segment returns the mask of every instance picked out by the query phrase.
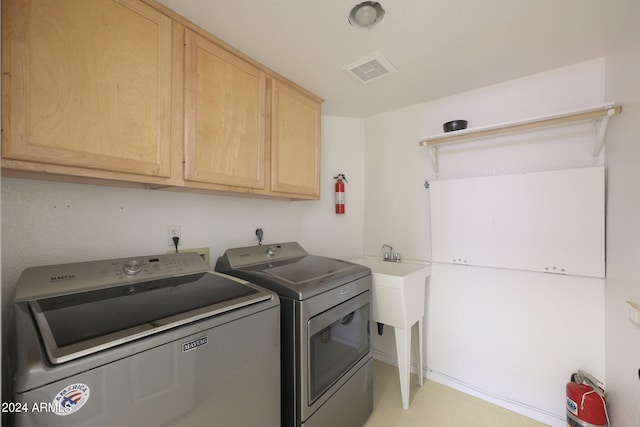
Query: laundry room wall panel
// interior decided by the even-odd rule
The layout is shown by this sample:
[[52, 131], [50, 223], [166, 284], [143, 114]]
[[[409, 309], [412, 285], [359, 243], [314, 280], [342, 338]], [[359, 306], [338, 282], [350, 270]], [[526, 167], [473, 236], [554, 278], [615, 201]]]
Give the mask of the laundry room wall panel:
[[[321, 138], [321, 196], [319, 201], [295, 202], [301, 205], [302, 213], [301, 244], [309, 253], [344, 259], [351, 259], [361, 256], [363, 252], [363, 237], [365, 210], [364, 191], [365, 187], [364, 130], [364, 121], [360, 119], [324, 116], [322, 120]], [[340, 173], [344, 173], [348, 181], [345, 185], [346, 201], [345, 214], [335, 214], [334, 177]]]
[[638, 125], [640, 119], [640, 43], [640, 2], [633, 2], [633, 9], [628, 15], [629, 25], [612, 55], [607, 58], [607, 98], [613, 99], [625, 106], [624, 112], [616, 121], [611, 121], [607, 136], [606, 158], [607, 174], [607, 277], [605, 289], [606, 312], [606, 367], [608, 407], [612, 425], [619, 427], [634, 427], [640, 425], [640, 388], [637, 375], [640, 361], [640, 330], [628, 318], [626, 301], [640, 302], [640, 287], [638, 283], [638, 260], [640, 256], [640, 171], [638, 160], [640, 156], [640, 146], [638, 139]]
[[[407, 259], [432, 260], [430, 217], [430, 189], [423, 188], [425, 181], [530, 173], [603, 166], [604, 153], [593, 159], [594, 127], [588, 123], [559, 130], [520, 134], [505, 140], [454, 145], [440, 153], [440, 174], [435, 173], [427, 149], [417, 145], [421, 137], [441, 132], [443, 122], [455, 119], [468, 119], [470, 128], [603, 104], [606, 100], [604, 90], [605, 58], [592, 60], [371, 117], [365, 119], [366, 186], [365, 191], [364, 254], [380, 256], [381, 244], [389, 243]], [[574, 307], [565, 312], [557, 308], [575, 303], [576, 297], [583, 313], [597, 313], [587, 319], [587, 327], [572, 328], [570, 335], [573, 342], [589, 342], [595, 357], [589, 362], [594, 372], [603, 372], [604, 362], [600, 355], [604, 346], [603, 334], [590, 334], [591, 325], [597, 330], [602, 324], [604, 280], [577, 276], [570, 281], [556, 280], [558, 289], [545, 285], [551, 275], [521, 271], [504, 270], [517, 276], [534, 274], [543, 277], [541, 282], [496, 274], [496, 283], [485, 280], [473, 280], [464, 274], [457, 280], [443, 280], [435, 270], [428, 282], [426, 300], [427, 332], [425, 338], [427, 377], [452, 385], [553, 426], [567, 426], [562, 408], [547, 398], [538, 370], [558, 373], [567, 371], [560, 380], [566, 382], [570, 369], [577, 369], [584, 359], [573, 352], [556, 351], [549, 343], [558, 340], [558, 330], [565, 333], [575, 314]], [[513, 337], [526, 340], [527, 348], [535, 349], [535, 369], [524, 369], [516, 375], [504, 374], [512, 371], [513, 356], [522, 355], [521, 351], [513, 347]], [[372, 336], [376, 356], [393, 362], [396, 353], [392, 330], [386, 327], [383, 337]], [[553, 307], [553, 316], [542, 319], [527, 315], [532, 309], [523, 302], [532, 297]], [[491, 269], [468, 266], [448, 265], [453, 269], [465, 271]], [[477, 305], [469, 291], [480, 292], [484, 305]], [[466, 345], [470, 342], [482, 347], [482, 358], [475, 358], [476, 349]], [[436, 361], [442, 375], [432, 374], [432, 361]], [[453, 313], [468, 321], [461, 325]], [[524, 317], [513, 319], [521, 310]], [[480, 342], [476, 330], [483, 331]]]
[[2, 182], [3, 190], [2, 220], [4, 225], [2, 243], [5, 248], [12, 248], [3, 259], [5, 279], [17, 278], [23, 267], [84, 260], [125, 257], [131, 255], [162, 253], [173, 249], [167, 245], [167, 225], [181, 225], [180, 248], [210, 247], [212, 261], [229, 246], [257, 244], [253, 226], [262, 226], [265, 231], [265, 241], [297, 239], [299, 235], [300, 207], [292, 202], [146, 190], [4, 178]]
[[[604, 330], [603, 279], [568, 276], [490, 268], [437, 263], [433, 265], [428, 296], [432, 302], [427, 313], [427, 361], [432, 378], [454, 388], [483, 397], [500, 405], [537, 418], [551, 425], [559, 424], [559, 419], [529, 410], [542, 407], [551, 414], [562, 415], [565, 407], [564, 388], [570, 374], [579, 368], [588, 371], [599, 378], [604, 378]], [[526, 387], [514, 387], [513, 380], [526, 383]]]
[[468, 92], [370, 117], [365, 119], [366, 208], [364, 251], [366, 255], [379, 255], [382, 243], [390, 243], [406, 257], [417, 259], [431, 259], [430, 245], [420, 244], [430, 239], [430, 231], [424, 220], [429, 220], [428, 190], [423, 187], [428, 180], [500, 175], [603, 165], [603, 154], [593, 159], [595, 127], [588, 123], [568, 127], [561, 131], [556, 130], [522, 134], [507, 138], [442, 147], [439, 158], [440, 172], [435, 174], [427, 149], [418, 145], [418, 141], [425, 136], [442, 132], [442, 123], [454, 119], [468, 119], [470, 127], [478, 127], [605, 103], [602, 81], [604, 74], [604, 58], [593, 60]]

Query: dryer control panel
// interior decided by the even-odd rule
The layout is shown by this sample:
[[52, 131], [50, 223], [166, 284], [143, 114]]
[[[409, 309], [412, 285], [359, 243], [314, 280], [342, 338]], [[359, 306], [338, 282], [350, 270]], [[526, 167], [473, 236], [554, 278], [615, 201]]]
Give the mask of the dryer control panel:
[[302, 257], [309, 254], [296, 242], [287, 242], [269, 245], [259, 246], [253, 246], [238, 248], [228, 249], [225, 253], [229, 263], [232, 268], [240, 268], [252, 265], [260, 264], [277, 261]]

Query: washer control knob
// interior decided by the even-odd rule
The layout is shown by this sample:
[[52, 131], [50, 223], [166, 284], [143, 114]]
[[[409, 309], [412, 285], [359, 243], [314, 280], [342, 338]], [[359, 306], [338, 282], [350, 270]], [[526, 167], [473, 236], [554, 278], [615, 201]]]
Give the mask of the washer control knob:
[[138, 274], [142, 270], [143, 266], [141, 262], [138, 260], [129, 260], [127, 261], [126, 261], [123, 268], [124, 272], [128, 275], [134, 275]]
[[280, 246], [270, 246], [267, 250], [267, 256], [273, 256], [279, 253]]

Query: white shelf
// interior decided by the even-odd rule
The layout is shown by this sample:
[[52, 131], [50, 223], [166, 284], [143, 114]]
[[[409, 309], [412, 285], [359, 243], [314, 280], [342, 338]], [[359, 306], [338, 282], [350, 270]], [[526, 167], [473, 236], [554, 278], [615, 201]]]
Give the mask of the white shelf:
[[424, 138], [419, 141], [419, 146], [428, 146], [436, 172], [438, 171], [438, 147], [445, 144], [457, 143], [494, 136], [525, 131], [539, 128], [563, 125], [581, 121], [594, 120], [600, 120], [596, 144], [594, 151], [594, 157], [598, 157], [603, 145], [609, 117], [621, 113], [622, 107], [613, 103], [607, 103], [601, 106], [543, 116], [522, 120], [502, 123], [500, 124], [433, 135]]

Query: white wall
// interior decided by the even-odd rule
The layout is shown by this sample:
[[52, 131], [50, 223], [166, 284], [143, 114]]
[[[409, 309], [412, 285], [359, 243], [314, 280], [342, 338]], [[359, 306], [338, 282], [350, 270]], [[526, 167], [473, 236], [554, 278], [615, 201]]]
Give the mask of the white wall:
[[[307, 252], [344, 259], [350, 259], [361, 256], [363, 252], [363, 221], [365, 205], [364, 198], [365, 179], [364, 148], [364, 121], [359, 119], [324, 116], [322, 124], [322, 155], [321, 172], [322, 180], [320, 201], [295, 202], [303, 206], [302, 227], [300, 239]], [[334, 176], [340, 173], [344, 174], [349, 182], [345, 184], [346, 201], [345, 214], [335, 215]]]
[[455, 119], [468, 119], [470, 127], [483, 126], [590, 106], [604, 102], [604, 58], [590, 61], [427, 103], [397, 110], [365, 119], [366, 148], [365, 153], [366, 177], [366, 205], [364, 250], [367, 255], [379, 255], [382, 243], [389, 243], [409, 258], [430, 259], [428, 220], [428, 193], [423, 186], [425, 180], [473, 176], [481, 176], [567, 168], [587, 165], [602, 164], [602, 157], [595, 162], [591, 158], [593, 145], [582, 143], [581, 137], [584, 133], [584, 124], [578, 132], [574, 126], [561, 131], [568, 136], [560, 144], [543, 141], [544, 132], [522, 136], [524, 143], [511, 144], [503, 139], [498, 149], [478, 149], [479, 144], [460, 144], [440, 150], [440, 174], [435, 173], [425, 147], [418, 147], [420, 138], [442, 132], [442, 123]]
[[[572, 277], [553, 277], [540, 273], [435, 265], [428, 289], [426, 341], [429, 377], [553, 425], [564, 426], [564, 386], [573, 369], [585, 369], [604, 378], [604, 321], [603, 280]], [[605, 103], [604, 82], [605, 62], [602, 58], [365, 119], [366, 145], [366, 168], [364, 253], [379, 256], [382, 243], [389, 243], [406, 258], [431, 260], [429, 225], [429, 191], [422, 186], [425, 180], [479, 176], [574, 168], [603, 164], [603, 155], [593, 160], [595, 128], [589, 123], [553, 130], [534, 132], [482, 142], [460, 144], [440, 150], [440, 174], [435, 173], [426, 148], [417, 147], [421, 137], [442, 132], [441, 123], [454, 119], [467, 119], [473, 127], [532, 117]], [[374, 336], [374, 346], [379, 357], [395, 359], [394, 334], [390, 331], [381, 337]]]
[[607, 95], [623, 104], [623, 113], [610, 123], [607, 141], [606, 167], [608, 171], [607, 194], [607, 257], [606, 302], [606, 369], [608, 401], [612, 424], [617, 427], [635, 427], [640, 425], [640, 382], [638, 377], [640, 365], [640, 330], [627, 319], [625, 300], [640, 304], [640, 286], [637, 266], [640, 255], [640, 135], [637, 128], [640, 121], [640, 29], [637, 24], [640, 20], [640, 4], [635, 3], [628, 22], [633, 23], [622, 36], [616, 52], [607, 58]]

